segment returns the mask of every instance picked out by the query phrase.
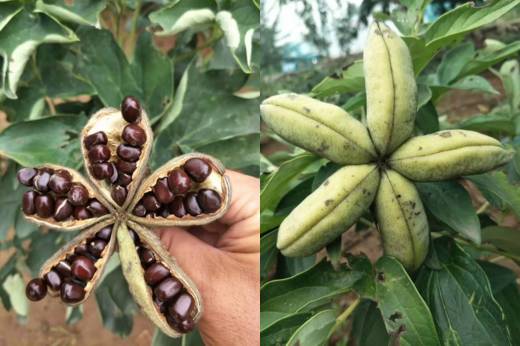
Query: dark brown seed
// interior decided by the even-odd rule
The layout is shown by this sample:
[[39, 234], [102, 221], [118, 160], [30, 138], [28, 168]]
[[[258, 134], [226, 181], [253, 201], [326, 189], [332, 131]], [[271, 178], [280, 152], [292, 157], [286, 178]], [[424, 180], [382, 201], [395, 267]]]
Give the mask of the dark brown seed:
[[132, 229], [129, 229], [129, 234], [135, 245], [136, 243], [136, 245], [140, 244], [140, 239], [136, 232]]
[[120, 144], [117, 149], [117, 155], [122, 159], [126, 161], [132, 162], [136, 162], [138, 160], [141, 153], [141, 149], [137, 148], [124, 144]]
[[32, 186], [33, 184], [33, 180], [37, 173], [37, 170], [33, 168], [21, 168], [17, 173], [17, 178], [19, 182], [23, 185], [28, 186]]
[[121, 104], [121, 112], [123, 117], [127, 122], [132, 123], [136, 122], [140, 117], [141, 113], [141, 107], [137, 99], [131, 96], [126, 96], [123, 100]]
[[112, 198], [118, 205], [122, 206], [124, 203], [126, 199], [127, 193], [127, 189], [124, 187], [119, 185], [115, 185], [112, 189], [111, 194]]
[[131, 175], [135, 170], [137, 166], [138, 165], [134, 162], [125, 161], [120, 159], [118, 159], [115, 164], [118, 171]]
[[192, 185], [191, 179], [183, 170], [179, 169], [175, 169], [169, 173], [168, 178], [168, 184], [171, 191], [175, 194], [183, 194], [187, 193], [190, 189]]
[[125, 186], [125, 187], [131, 183], [132, 179], [130, 175], [123, 173], [119, 173], [118, 176], [116, 183], [118, 185]]
[[95, 236], [100, 239], [104, 240], [108, 242], [110, 239], [112, 234], [112, 230], [113, 226], [108, 226], [106, 227], [105, 227], [96, 233]]
[[104, 163], [93, 164], [91, 167], [91, 173], [97, 180], [101, 180], [111, 178], [114, 174], [114, 165], [111, 163], [104, 162]]
[[87, 189], [82, 185], [76, 184], [78, 185], [73, 185], [67, 195], [67, 197], [70, 203], [74, 206], [85, 206], [87, 203], [89, 198], [89, 194]]
[[61, 287], [61, 291], [60, 295], [63, 302], [68, 303], [75, 303], [79, 302], [84, 299], [85, 295], [85, 291], [83, 287], [79, 284], [75, 282], [70, 281], [64, 282]]
[[105, 215], [109, 213], [108, 209], [104, 206], [98, 201], [99, 200], [94, 199], [89, 202], [89, 203], [86, 208], [92, 215], [97, 217]]
[[66, 171], [61, 171], [59, 172], [55, 172], [51, 177], [48, 185], [50, 189], [58, 195], [64, 195], [68, 193], [72, 185], [72, 178], [68, 172], [65, 174]]
[[199, 183], [203, 182], [211, 173], [211, 167], [208, 163], [201, 159], [197, 158], [194, 158], [187, 160], [183, 167], [187, 174], [195, 181]]
[[197, 194], [193, 192], [189, 193], [188, 193], [184, 199], [184, 206], [186, 210], [189, 214], [193, 216], [197, 216], [201, 214], [203, 212], [202, 211], [197, 201]]
[[88, 152], [88, 156], [90, 163], [99, 163], [106, 162], [110, 159], [110, 155], [111, 155], [109, 147], [106, 145], [99, 144], [92, 147]]
[[29, 300], [33, 301], [37, 301], [41, 300], [46, 296], [47, 292], [47, 287], [43, 279], [39, 278], [35, 278], [30, 281], [29, 282], [26, 287], [26, 295]]
[[139, 217], [144, 217], [146, 214], [146, 208], [142, 205], [144, 204], [140, 203], [136, 205], [133, 211], [133, 214]]
[[65, 261], [61, 261], [53, 268], [63, 277], [67, 277], [71, 276], [71, 268], [69, 263]]
[[145, 131], [139, 126], [135, 124], [129, 124], [123, 129], [122, 136], [123, 140], [127, 143], [133, 146], [140, 147], [145, 143], [147, 138], [146, 135]]
[[153, 194], [146, 194], [142, 199], [143, 206], [144, 206], [147, 211], [152, 211], [152, 212], [157, 210], [162, 206]]
[[144, 268], [146, 268], [148, 267], [155, 262], [155, 258], [153, 252], [149, 249], [142, 247], [138, 250], [139, 257]]
[[170, 215], [170, 213], [167, 206], [163, 206], [158, 212], [157, 210], [157, 215], [161, 217], [166, 218]]
[[165, 279], [159, 284], [154, 288], [154, 293], [158, 300], [165, 302], [167, 302], [174, 298], [182, 289], [182, 285], [179, 281], [172, 277], [170, 277]]
[[193, 307], [194, 300], [188, 293], [184, 293], [179, 296], [173, 304], [169, 307], [168, 312], [170, 316], [174, 317], [178, 321], [185, 320], [189, 315]]
[[185, 208], [184, 205], [183, 197], [181, 196], [176, 196], [173, 201], [173, 202], [168, 205], [168, 207], [169, 211], [177, 217], [181, 218], [185, 216], [187, 213]]
[[87, 282], [93, 277], [96, 270], [94, 263], [91, 259], [84, 256], [79, 256], [72, 262], [71, 269], [73, 276], [80, 280]]
[[169, 271], [166, 267], [159, 263], [154, 263], [146, 270], [144, 274], [144, 278], [147, 284], [151, 286], [154, 286], [170, 275]]
[[174, 195], [170, 190], [168, 186], [168, 180], [167, 178], [163, 178], [158, 180], [156, 184], [152, 189], [154, 194], [156, 198], [160, 203], [167, 204], [173, 201], [174, 197]]
[[159, 311], [164, 314], [167, 310], [167, 305], [166, 303], [159, 300], [154, 295], [154, 302], [156, 305]]
[[57, 221], [63, 221], [69, 218], [73, 213], [74, 208], [66, 198], [60, 198], [56, 200], [56, 205], [54, 213], [54, 219]]
[[183, 320], [177, 325], [177, 329], [181, 332], [183, 333], [187, 333], [193, 330], [194, 326], [194, 323], [192, 319], [188, 317], [187, 319]]
[[97, 257], [100, 257], [107, 244], [107, 242], [101, 239], [94, 239], [87, 243], [88, 252]]
[[113, 173], [112, 174], [107, 180], [110, 184], [115, 184], [118, 179], [119, 175], [119, 172], [118, 172], [114, 163], [110, 163], [111, 167], [112, 165], [112, 169]]
[[59, 291], [61, 284], [62, 284], [62, 280], [60, 276], [57, 271], [54, 270], [50, 270], [49, 272], [45, 274], [45, 280], [49, 288], [54, 291]]
[[103, 144], [107, 144], [108, 140], [106, 135], [104, 132], [100, 131], [87, 136], [84, 140], [84, 145], [88, 151], [88, 149], [91, 149], [94, 145]]
[[51, 175], [51, 174], [45, 171], [40, 170], [33, 179], [33, 185], [36, 190], [43, 193], [48, 191], [49, 189], [49, 183]]
[[203, 189], [197, 192], [197, 200], [202, 210], [206, 213], [212, 213], [216, 211], [220, 208], [221, 204], [221, 199], [217, 192], [213, 190], [209, 189]]
[[38, 216], [42, 218], [47, 218], [52, 216], [54, 212], [54, 201], [51, 196], [44, 195], [40, 195], [35, 197], [35, 209]]
[[25, 215], [32, 215], [36, 212], [35, 205], [35, 199], [37, 195], [37, 193], [33, 191], [28, 191], [23, 194], [22, 205], [22, 209]]
[[74, 250], [74, 254], [79, 255], [86, 256], [91, 254], [88, 251], [87, 244], [85, 243], [81, 243], [83, 244], [79, 244]]
[[84, 207], [75, 207], [74, 212], [74, 218], [78, 220], [82, 220], [87, 219], [92, 217], [91, 213]]

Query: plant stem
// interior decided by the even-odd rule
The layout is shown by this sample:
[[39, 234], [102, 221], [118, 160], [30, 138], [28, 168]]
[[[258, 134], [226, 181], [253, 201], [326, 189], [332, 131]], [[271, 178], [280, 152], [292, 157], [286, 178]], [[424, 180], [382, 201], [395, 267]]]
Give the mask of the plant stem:
[[335, 324], [330, 333], [331, 334], [333, 334], [349, 317], [357, 307], [361, 301], [361, 297], [357, 297], [355, 301], [350, 304], [337, 318]]
[[476, 212], [477, 215], [479, 215], [483, 213], [490, 205], [491, 204], [487, 201], [485, 201], [479, 208]]
[[137, 24], [141, 9], [141, 4], [142, 0], [137, 0], [135, 6], [135, 10], [132, 16], [131, 21], [131, 29], [128, 37], [126, 42], [127, 42], [129, 56], [131, 56], [132, 55], [135, 48], [135, 39], [137, 28]]

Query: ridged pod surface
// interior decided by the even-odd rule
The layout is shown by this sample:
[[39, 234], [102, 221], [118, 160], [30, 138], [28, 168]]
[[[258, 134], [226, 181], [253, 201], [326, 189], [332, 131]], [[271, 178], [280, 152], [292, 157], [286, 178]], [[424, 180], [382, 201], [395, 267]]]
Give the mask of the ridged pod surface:
[[391, 152], [411, 136], [413, 131], [417, 104], [417, 90], [411, 57], [408, 49], [404, 41], [384, 24], [376, 22], [370, 26], [368, 38], [364, 51], [364, 69], [367, 100], [367, 123], [370, 134], [376, 148], [380, 155]]
[[341, 108], [331, 104], [319, 101], [307, 96], [295, 94], [283, 94], [268, 98], [261, 104], [261, 114], [263, 119], [272, 130], [286, 140], [307, 150], [339, 164], [363, 164], [374, 160], [376, 154], [367, 130], [362, 123], [352, 117]]
[[412, 271], [418, 268], [425, 258], [428, 252], [429, 240], [429, 228], [424, 208], [417, 190], [413, 183], [395, 171], [387, 170], [381, 174], [381, 179], [375, 201], [377, 213], [377, 221], [383, 240], [383, 245], [385, 254], [393, 256], [399, 260], [407, 270]]
[[476, 132], [464, 130], [446, 130], [423, 136], [415, 137], [406, 142], [391, 155], [388, 162], [393, 169], [410, 179], [417, 181], [435, 181], [449, 179], [460, 176], [482, 173], [493, 169], [509, 161], [512, 157], [513, 153], [503, 148], [500, 142], [493, 138]]
[[278, 236], [277, 246], [285, 256], [305, 256], [314, 253], [333, 240], [356, 222], [363, 212], [367, 209], [374, 199], [379, 180], [379, 171], [376, 165], [358, 165], [342, 167], [332, 175], [317, 189], [293, 210], [280, 226]]

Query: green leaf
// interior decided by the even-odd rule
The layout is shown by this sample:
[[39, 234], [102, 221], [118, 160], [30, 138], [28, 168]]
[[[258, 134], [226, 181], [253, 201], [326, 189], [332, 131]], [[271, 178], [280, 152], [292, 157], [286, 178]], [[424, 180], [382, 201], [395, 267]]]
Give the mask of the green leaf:
[[199, 332], [195, 330], [178, 338], [172, 338], [163, 333], [159, 328], [156, 328], [152, 341], [151, 345], [154, 346], [200, 346], [204, 344]]
[[515, 255], [520, 256], [520, 230], [512, 228], [497, 226], [489, 226], [482, 229], [482, 240], [483, 244], [490, 244], [502, 251], [507, 251], [507, 252]]
[[195, 31], [201, 30], [209, 26], [215, 19], [216, 4], [214, 0], [178, 0], [150, 14], [149, 17], [152, 23], [160, 25], [163, 30], [157, 33], [159, 35], [173, 35], [188, 29], [191, 29]]
[[428, 104], [432, 97], [432, 91], [429, 85], [419, 82], [417, 84], [417, 94], [418, 92], [417, 101], [417, 109], [419, 110], [424, 106]]
[[383, 320], [375, 302], [368, 300], [363, 300], [354, 312], [352, 324], [352, 336], [357, 346], [364, 346], [387, 345], [389, 344], [389, 337], [386, 331]]
[[339, 75], [337, 74], [327, 77], [314, 87], [311, 92], [311, 96], [321, 98], [341, 93], [352, 93], [364, 91], [364, 80], [363, 63], [360, 59], [345, 67]]
[[417, 74], [422, 71], [439, 50], [450, 45], [454, 42], [463, 38], [466, 33], [493, 22], [500, 17], [508, 12], [520, 3], [520, 0], [498, 0], [489, 3], [489, 5], [480, 7], [475, 7], [473, 3], [468, 2], [442, 15], [426, 29], [426, 30], [419, 38], [410, 36], [405, 38], [410, 48], [413, 61], [414, 68]]
[[418, 189], [422, 200], [427, 209], [439, 220], [447, 225], [462, 236], [476, 244], [480, 244], [481, 240], [481, 232], [479, 219], [473, 207], [471, 199], [467, 191], [459, 184], [455, 181], [444, 181], [440, 182], [416, 183]]
[[131, 65], [133, 73], [138, 84], [141, 88], [143, 98], [140, 100], [152, 120], [161, 115], [172, 102], [174, 90], [173, 82], [174, 78], [174, 67], [172, 61], [157, 50], [153, 43], [151, 33], [145, 32], [140, 35], [135, 49], [134, 58]]
[[341, 252], [342, 242], [342, 238], [340, 235], [339, 237], [332, 242], [332, 243], [328, 244], [326, 248], [327, 250], [327, 254], [330, 261], [334, 268], [339, 268], [341, 259], [342, 251]]
[[20, 196], [18, 200], [13, 203], [13, 207], [15, 205], [17, 210], [14, 228], [16, 232], [16, 237], [20, 239], [24, 239], [30, 236], [34, 232], [38, 230], [38, 226], [30, 222], [25, 218], [20, 204], [22, 199], [21, 195], [21, 191], [17, 191], [16, 196]]
[[433, 98], [438, 99], [440, 95], [441, 95], [451, 89], [463, 90], [475, 92], [480, 92], [498, 95], [500, 94], [491, 84], [488, 80], [483, 77], [476, 75], [470, 75], [462, 78], [458, 80], [451, 84], [435, 84], [430, 86], [434, 95]]
[[261, 330], [263, 330], [277, 321], [285, 317], [295, 313], [305, 311], [306, 308], [317, 302], [323, 303], [340, 294], [345, 293], [351, 290], [355, 282], [361, 277], [361, 273], [349, 270], [344, 267], [336, 272], [329, 262], [322, 261], [304, 272], [286, 279], [277, 280], [273, 280], [265, 284], [261, 289]]
[[424, 106], [419, 109], [416, 117], [415, 124], [422, 132], [422, 133], [427, 134], [432, 133], [438, 131], [440, 127], [439, 124], [438, 114], [436, 109], [432, 101], [428, 101]]
[[5, 94], [8, 98], [17, 98], [16, 92], [19, 80], [22, 75], [25, 65], [33, 52], [40, 44], [47, 43], [68, 43], [77, 41], [77, 38], [71, 30], [57, 22], [47, 15], [38, 13], [30, 13], [26, 11], [20, 11], [10, 20], [0, 32], [0, 55], [3, 59], [2, 74], [2, 79], [0, 85], [0, 91]]
[[79, 305], [81, 306], [70, 307], [72, 306], [67, 306], [66, 313], [66, 324], [71, 325], [75, 324], [81, 320], [82, 320], [83, 316], [83, 305]]
[[95, 294], [98, 306], [102, 317], [103, 325], [114, 333], [120, 336], [126, 336], [131, 333], [133, 326], [133, 315], [137, 312], [137, 308], [128, 289], [128, 285], [123, 276], [120, 265], [105, 275], [102, 281], [96, 289]]
[[408, 345], [440, 345], [431, 312], [414, 285], [404, 268], [396, 259], [389, 257], [383, 257], [376, 262], [376, 294], [378, 306], [381, 311], [388, 334], [403, 346]]
[[260, 244], [260, 276], [262, 283], [267, 279], [270, 272], [273, 268], [276, 262], [277, 257], [279, 252], [276, 246], [277, 236], [277, 232], [273, 231], [261, 237]]
[[306, 153], [297, 156], [292, 159], [285, 162], [274, 172], [270, 175], [262, 188], [260, 196], [261, 200], [261, 211], [268, 210], [275, 210], [278, 204], [285, 194], [301, 181], [301, 173], [312, 164], [319, 160], [319, 158], [311, 154]]
[[0, 195], [0, 220], [3, 220], [0, 223], [0, 240], [5, 240], [9, 229], [14, 225], [21, 206], [22, 191], [16, 179], [16, 165], [11, 164], [3, 176], [0, 176], [0, 191], [3, 191]]
[[511, 209], [516, 216], [520, 218], [520, 187], [513, 185], [507, 180], [507, 176], [502, 172], [494, 172], [478, 175], [468, 176], [466, 178], [473, 182], [483, 194], [488, 201], [495, 207], [503, 210], [507, 208]]
[[79, 146], [78, 134], [87, 119], [82, 117], [64, 116], [54, 116], [36, 120], [19, 122], [10, 126], [0, 134], [0, 154], [14, 160], [23, 166], [34, 166], [46, 163], [51, 163], [64, 165], [70, 167], [76, 167], [81, 160], [81, 154]]
[[477, 51], [477, 52], [473, 60], [467, 63], [462, 70], [460, 75], [464, 76], [473, 74], [474, 75], [478, 74], [482, 72], [503, 60], [513, 56], [520, 51], [520, 41], [515, 41], [504, 46], [498, 49], [488, 50], [485, 49]]
[[81, 26], [76, 33], [80, 39], [80, 43], [76, 47], [79, 51], [77, 56], [79, 65], [78, 69], [82, 75], [86, 76], [93, 86], [104, 105], [119, 108], [122, 99], [127, 95], [131, 95], [142, 100], [142, 91], [138, 85], [131, 68], [123, 52], [115, 40], [111, 32], [104, 29], [100, 30], [92, 27], [87, 27]]
[[312, 316], [312, 313], [299, 313], [288, 316], [276, 322], [265, 329], [261, 333], [261, 345], [265, 346], [269, 345], [276, 346], [281, 345], [285, 345], [296, 330]]
[[499, 75], [502, 80], [504, 87], [507, 99], [510, 106], [510, 110], [512, 114], [514, 114], [520, 111], [520, 65], [517, 60], [510, 60], [503, 63], [499, 71]]
[[37, 0], [36, 5], [36, 10], [47, 14], [61, 20], [83, 25], [99, 26], [99, 19], [101, 11], [106, 7], [106, 1], [102, 0], [83, 0], [79, 1], [57, 0]]
[[40, 117], [43, 113], [45, 109], [45, 103], [43, 90], [40, 87], [40, 85], [31, 85], [26, 87], [19, 87], [17, 91], [17, 99], [13, 99], [5, 98], [0, 104], [3, 111], [6, 112], [8, 119], [11, 123], [29, 119], [35, 119]]
[[314, 179], [312, 185], [312, 191], [316, 190], [322, 183], [339, 169], [343, 166], [330, 162], [320, 168], [314, 177]]
[[322, 345], [326, 345], [328, 341], [331, 331], [334, 326], [336, 321], [337, 311], [333, 310], [325, 310], [318, 313], [305, 322], [291, 337], [287, 343], [287, 345], [307, 346]]
[[26, 263], [30, 270], [33, 277], [37, 276], [41, 267], [45, 261], [49, 258], [78, 232], [67, 232], [67, 234], [60, 232], [50, 232], [45, 234], [40, 232], [36, 232], [31, 235], [30, 249], [27, 256]]
[[473, 116], [464, 120], [457, 126], [462, 129], [475, 131], [493, 135], [502, 135], [515, 136], [515, 125], [513, 119], [509, 116], [504, 114], [498, 113], [488, 113], [490, 114], [485, 114]]
[[445, 54], [442, 60], [437, 69], [437, 74], [440, 84], [449, 84], [456, 79], [459, 74], [469, 61], [471, 60], [475, 53], [474, 45], [473, 42], [465, 42], [450, 50]]
[[8, 1], [0, 3], [0, 32], [16, 14], [23, 10], [23, 8], [18, 1]]
[[279, 255], [276, 276], [278, 278], [286, 278], [294, 276], [307, 270], [314, 266], [317, 262], [316, 255], [312, 255], [304, 257], [286, 257]]
[[13, 308], [17, 315], [21, 317], [27, 317], [28, 311], [28, 301], [25, 295], [25, 282], [20, 274], [16, 273], [7, 277], [3, 283], [2, 287], [9, 296], [10, 301]]
[[473, 258], [449, 238], [441, 238], [434, 241], [433, 246], [439, 267], [435, 269], [423, 266], [417, 279], [417, 286], [430, 307], [436, 323], [443, 344], [476, 345], [510, 345], [510, 337], [505, 322], [503, 312], [492, 294], [489, 282], [485, 273]]

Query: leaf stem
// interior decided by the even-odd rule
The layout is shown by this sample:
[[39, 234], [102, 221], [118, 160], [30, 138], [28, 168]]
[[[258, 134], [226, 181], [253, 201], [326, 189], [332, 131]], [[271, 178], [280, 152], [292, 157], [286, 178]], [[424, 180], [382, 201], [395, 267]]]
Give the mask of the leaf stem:
[[127, 42], [129, 56], [131, 56], [133, 53], [135, 46], [135, 39], [137, 28], [137, 24], [138, 20], [141, 10], [141, 4], [142, 0], [137, 0], [135, 5], [135, 9], [131, 19], [131, 27], [129, 35], [126, 42]]
[[334, 326], [331, 330], [330, 335], [332, 335], [351, 315], [360, 303], [361, 299], [360, 297], [357, 297], [356, 300], [351, 303], [336, 319], [335, 325]]

